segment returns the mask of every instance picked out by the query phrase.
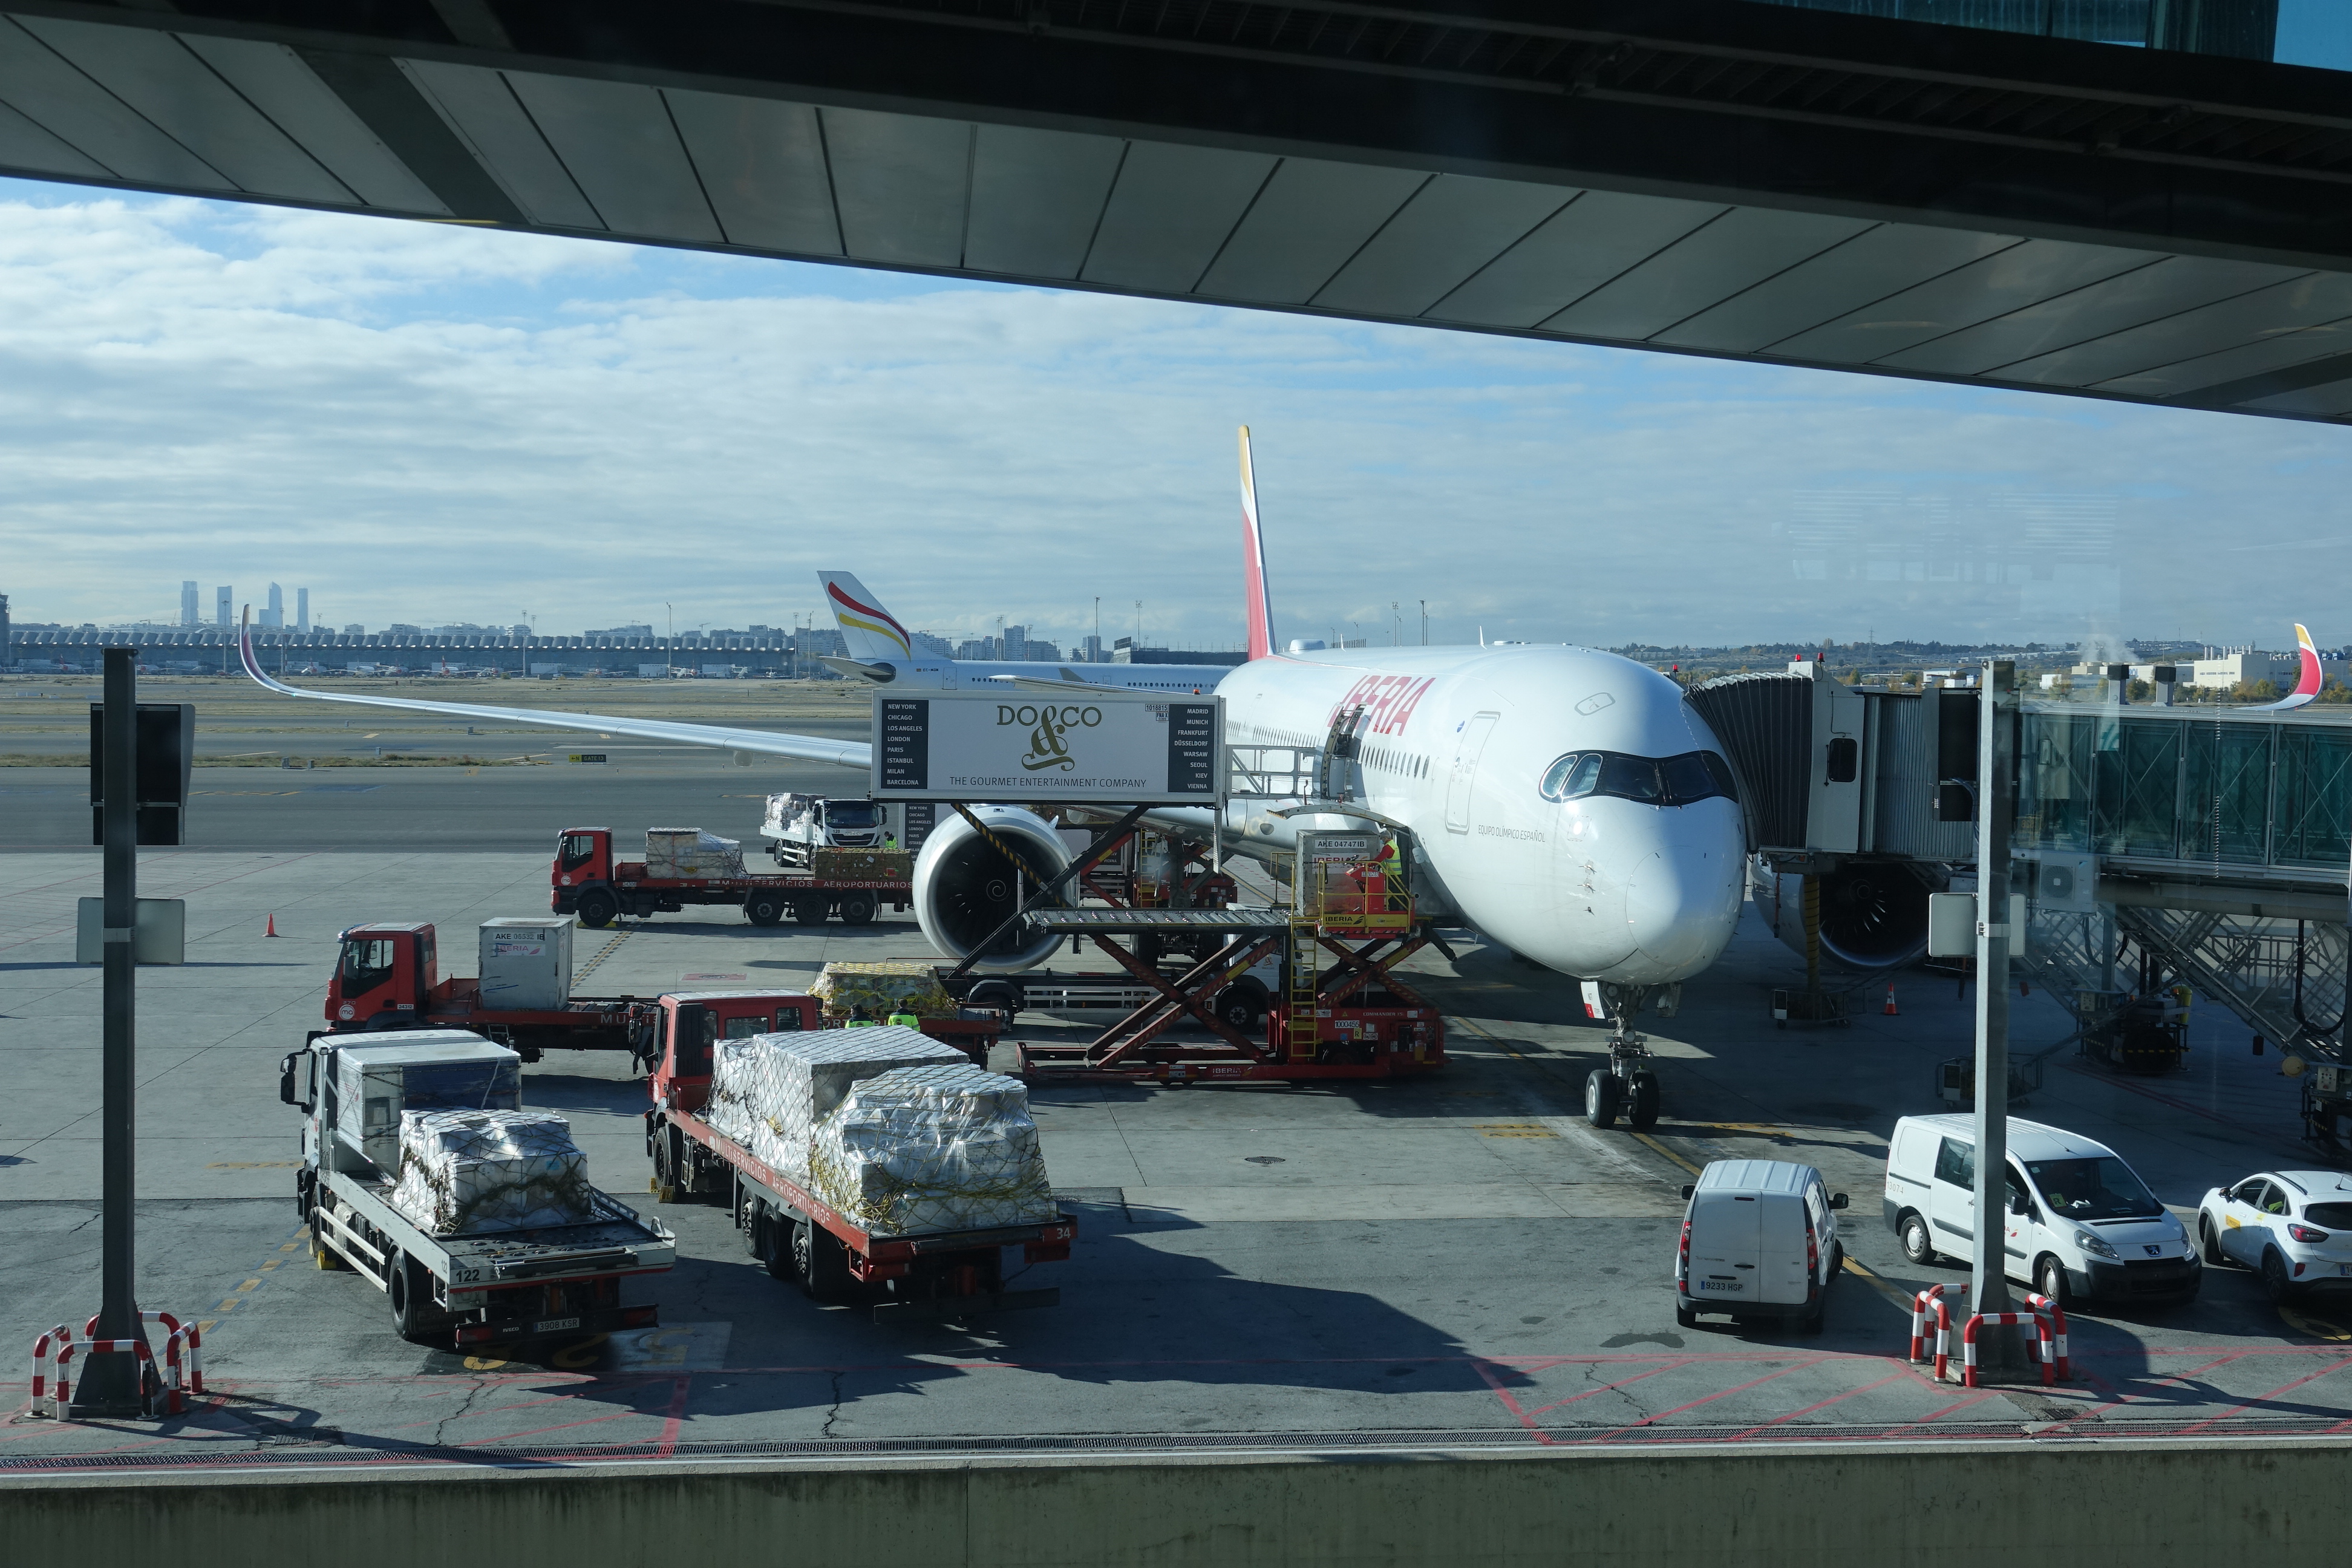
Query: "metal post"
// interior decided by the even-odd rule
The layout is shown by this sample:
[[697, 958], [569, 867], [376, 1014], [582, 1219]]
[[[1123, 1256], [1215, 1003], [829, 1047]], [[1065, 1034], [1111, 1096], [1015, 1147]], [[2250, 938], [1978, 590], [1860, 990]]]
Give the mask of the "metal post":
[[[136, 911], [136, 721], [135, 650], [110, 647], [104, 651], [103, 859], [102, 1189], [101, 1300], [97, 1337], [121, 1341], [142, 1336], [134, 1283], [135, 1116], [134, 967], [133, 929]], [[93, 1354], [77, 1390], [76, 1410], [93, 1415], [126, 1416], [141, 1414], [139, 1362], [131, 1352]]]
[[[2011, 1310], [2004, 1268], [2007, 1195], [2006, 1111], [2009, 1074], [2008, 959], [2010, 952], [2012, 731], [2014, 666], [2007, 660], [1986, 660], [1979, 708], [1977, 1012], [1976, 1016], [1975, 1206], [1971, 1256], [1969, 1311], [1991, 1314]], [[2021, 1343], [2013, 1329], [1987, 1330], [1979, 1336], [1983, 1369], [2021, 1368]]]

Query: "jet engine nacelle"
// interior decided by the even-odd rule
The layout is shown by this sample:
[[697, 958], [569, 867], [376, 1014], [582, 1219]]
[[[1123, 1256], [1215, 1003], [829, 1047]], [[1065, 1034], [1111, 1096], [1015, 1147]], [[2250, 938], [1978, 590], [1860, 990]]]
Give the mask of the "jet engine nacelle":
[[[1027, 809], [1001, 806], [972, 806], [971, 813], [999, 843], [992, 843], [960, 814], [947, 814], [927, 837], [912, 873], [912, 901], [922, 932], [940, 953], [955, 960], [964, 959], [1037, 888], [1032, 877], [1051, 878], [1068, 867], [1073, 858], [1052, 825]], [[1059, 937], [1015, 928], [996, 942], [974, 966], [983, 972], [1008, 973], [1032, 968], [1055, 952]], [[1028, 875], [1018, 872], [999, 844], [1009, 847], [1026, 867]]]
[[[1819, 932], [1822, 956], [1853, 969], [1874, 970], [1900, 966], [1915, 961], [1926, 951], [1929, 894], [1945, 889], [1949, 872], [1940, 866], [1911, 862], [1850, 861], [1820, 878]], [[1759, 866], [1756, 882], [1757, 900], [1780, 940], [1801, 956], [1805, 950], [1804, 876], [1773, 873]]]

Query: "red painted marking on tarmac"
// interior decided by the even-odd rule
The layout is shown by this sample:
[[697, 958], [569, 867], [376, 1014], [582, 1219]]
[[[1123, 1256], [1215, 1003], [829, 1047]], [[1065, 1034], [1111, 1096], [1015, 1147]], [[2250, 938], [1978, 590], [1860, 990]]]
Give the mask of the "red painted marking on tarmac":
[[1895, 1433], [1929, 1426], [1961, 1410], [1981, 1403], [1996, 1396], [1998, 1391], [1987, 1391], [1961, 1400], [1912, 1422], [1884, 1430], [1878, 1436], [1883, 1439], [1892, 1436]]
[[1546, 1446], [1552, 1446], [1556, 1440], [1538, 1427], [1531, 1416], [1493, 1374], [1483, 1363], [1474, 1362], [1473, 1365], [1507, 1409], [1528, 1430], [1538, 1442]]
[[1910, 1369], [1907, 1365], [1903, 1369], [1874, 1382], [1828, 1397], [1810, 1405], [1733, 1435], [1727, 1441], [1737, 1442], [1784, 1422], [1792, 1420], [1842, 1401], [1902, 1379], [1909, 1374]]
[[[2263, 1394], [2236, 1402], [2236, 1409], [2242, 1412], [2252, 1406], [2261, 1405], [2296, 1387], [2342, 1370], [2352, 1367], [2352, 1356], [2338, 1360], [2332, 1365], [2291, 1381]], [[2188, 1436], [2207, 1427], [2232, 1418], [2227, 1415], [2213, 1417], [2179, 1429], [2173, 1436]]]
[[673, 1456], [689, 1396], [691, 1379], [689, 1375], [675, 1376], [672, 1398], [657, 1447], [656, 1458], [667, 1459]]
[[1651, 1426], [1668, 1417], [1756, 1386], [1795, 1371], [1819, 1365], [1834, 1358], [1818, 1357], [1793, 1363], [1743, 1384], [1721, 1390], [1668, 1410], [1656, 1413], [1642, 1420], [1584, 1441], [1600, 1442], [1626, 1432]]
[[1541, 1415], [1588, 1397], [1622, 1388], [1634, 1382], [1666, 1372], [1677, 1370], [1689, 1363], [1681, 1360], [1675, 1360], [1664, 1364], [1537, 1408], [1532, 1414]]

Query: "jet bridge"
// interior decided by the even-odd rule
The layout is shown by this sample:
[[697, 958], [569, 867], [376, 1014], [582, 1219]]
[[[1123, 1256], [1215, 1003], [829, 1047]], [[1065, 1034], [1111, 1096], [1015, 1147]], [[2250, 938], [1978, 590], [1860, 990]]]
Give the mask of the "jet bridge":
[[[2352, 712], [2025, 701], [2018, 716], [2013, 891], [2028, 900], [2029, 936], [2018, 962], [2028, 977], [2075, 1000], [2086, 1031], [2095, 1035], [2134, 994], [2184, 983], [2228, 1008], [2267, 1043], [2330, 1064], [2343, 1057], [2352, 943], [2347, 942], [2347, 881], [2352, 881]], [[1830, 956], [1864, 968], [1908, 962], [1925, 933], [1925, 891], [1974, 865], [1973, 826], [1946, 785], [1974, 775], [1975, 692], [1936, 689], [1923, 695], [1849, 689], [1812, 666], [1803, 671], [1727, 677], [1694, 688], [1689, 699], [1723, 742], [1744, 787], [1763, 906], [1801, 952], [1804, 879], [1817, 880], [1818, 941]], [[2352, 1107], [2334, 1068], [2309, 1076], [2304, 1109], [2315, 1132], [2327, 1136]]]

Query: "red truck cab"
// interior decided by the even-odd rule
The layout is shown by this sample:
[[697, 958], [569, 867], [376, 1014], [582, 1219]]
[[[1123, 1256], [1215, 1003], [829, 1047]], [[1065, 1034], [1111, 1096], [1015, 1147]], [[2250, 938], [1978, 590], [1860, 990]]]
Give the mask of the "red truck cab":
[[715, 1042], [775, 1032], [813, 1031], [823, 1027], [817, 999], [783, 991], [677, 993], [660, 997], [659, 1036], [648, 1088], [653, 1103], [698, 1114], [709, 1097]]
[[362, 1027], [385, 1014], [384, 1023], [405, 1026], [428, 1009], [438, 982], [435, 926], [429, 923], [359, 925], [341, 932], [341, 950], [325, 1001], [324, 1016], [329, 1025], [343, 1028]]

